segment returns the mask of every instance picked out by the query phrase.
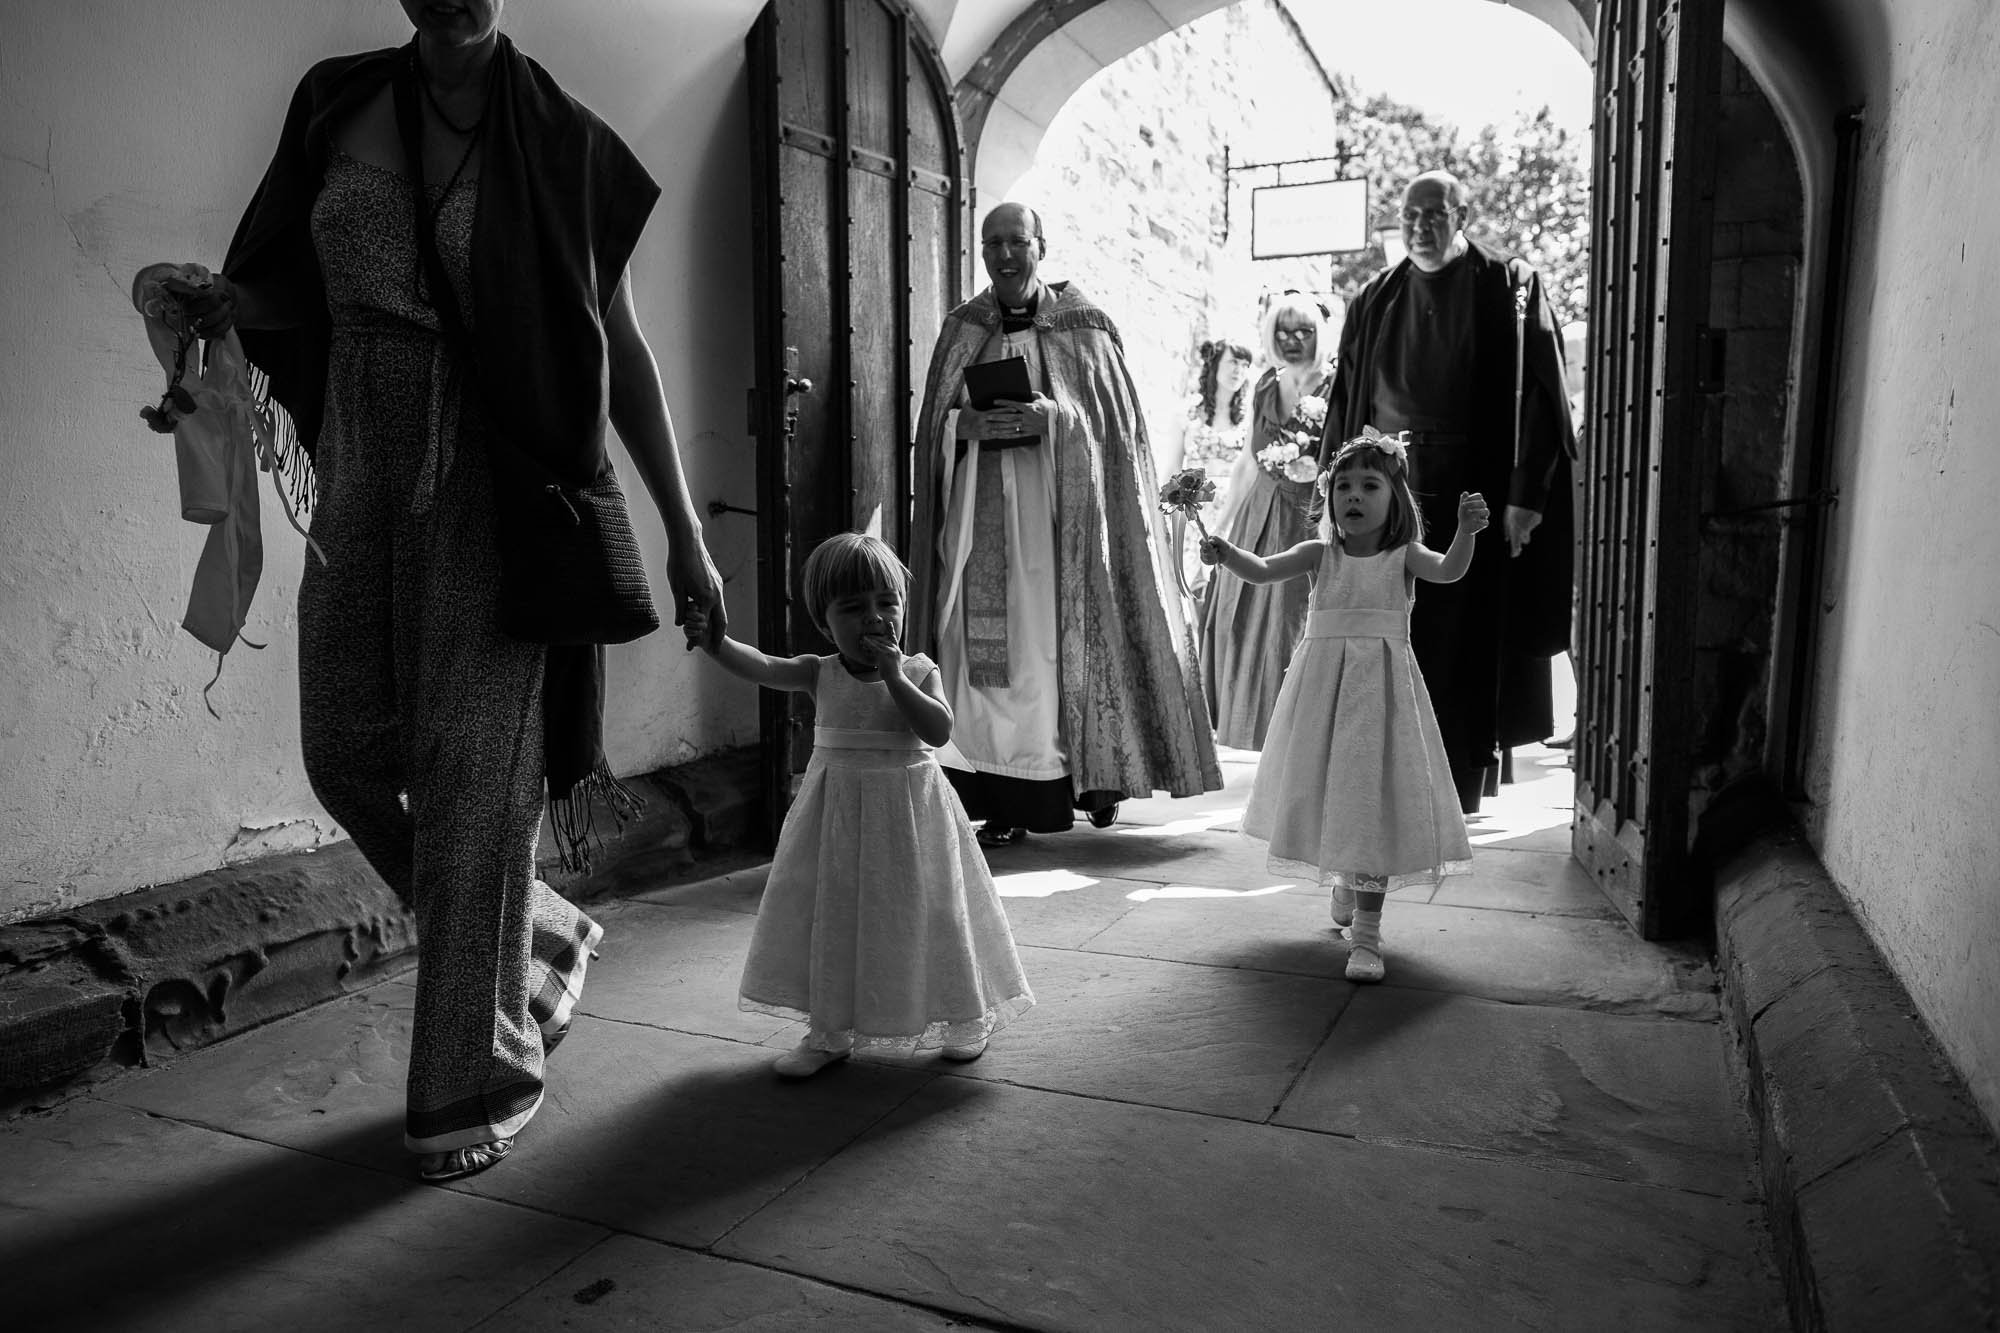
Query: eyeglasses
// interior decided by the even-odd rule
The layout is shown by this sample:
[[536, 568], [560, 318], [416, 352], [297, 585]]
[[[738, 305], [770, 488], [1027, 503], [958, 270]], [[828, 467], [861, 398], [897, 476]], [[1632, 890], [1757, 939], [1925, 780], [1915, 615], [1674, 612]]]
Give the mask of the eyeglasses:
[[1280, 342], [1303, 342], [1315, 336], [1315, 330], [1308, 328], [1290, 328], [1280, 327], [1273, 330], [1273, 337]]
[[1444, 208], [1404, 209], [1399, 216], [1404, 226], [1414, 226], [1418, 225], [1433, 226], [1447, 221], [1458, 210], [1448, 207]]

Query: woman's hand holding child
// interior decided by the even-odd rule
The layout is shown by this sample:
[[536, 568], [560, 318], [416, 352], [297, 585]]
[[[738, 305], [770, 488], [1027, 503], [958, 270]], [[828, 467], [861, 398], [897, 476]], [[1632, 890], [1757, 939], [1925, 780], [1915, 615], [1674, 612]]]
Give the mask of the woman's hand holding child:
[[699, 646], [714, 656], [723, 638], [719, 633], [711, 637], [709, 630], [710, 622], [706, 609], [696, 604], [690, 604], [683, 610], [681, 624], [686, 640], [686, 647], [689, 651]]

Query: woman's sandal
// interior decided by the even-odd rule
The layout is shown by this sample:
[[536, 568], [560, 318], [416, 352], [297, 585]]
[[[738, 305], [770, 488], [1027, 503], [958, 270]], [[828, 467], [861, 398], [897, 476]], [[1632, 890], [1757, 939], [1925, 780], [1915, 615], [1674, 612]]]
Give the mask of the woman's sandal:
[[421, 1180], [432, 1183], [444, 1182], [476, 1174], [498, 1163], [510, 1153], [514, 1140], [510, 1137], [453, 1149], [443, 1153], [418, 1155], [418, 1173]]
[[1019, 827], [997, 827], [989, 822], [976, 831], [975, 838], [984, 847], [1002, 847], [1021, 842], [1025, 839], [1026, 829]]

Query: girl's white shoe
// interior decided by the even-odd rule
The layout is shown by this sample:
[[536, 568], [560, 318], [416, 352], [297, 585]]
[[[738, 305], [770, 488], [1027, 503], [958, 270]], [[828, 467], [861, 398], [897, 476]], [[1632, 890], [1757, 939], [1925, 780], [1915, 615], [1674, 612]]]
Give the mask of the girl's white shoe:
[[780, 1077], [791, 1079], [802, 1079], [810, 1077], [829, 1065], [848, 1058], [850, 1051], [828, 1051], [812, 1047], [802, 1042], [799, 1046], [779, 1057], [773, 1064], [773, 1068]]
[[1357, 903], [1355, 891], [1349, 886], [1336, 884], [1331, 888], [1331, 914], [1333, 923], [1338, 927], [1345, 928], [1351, 925]]
[[1359, 983], [1374, 983], [1382, 981], [1386, 974], [1385, 962], [1379, 948], [1356, 944], [1351, 949], [1345, 968], [1345, 976], [1348, 981]]

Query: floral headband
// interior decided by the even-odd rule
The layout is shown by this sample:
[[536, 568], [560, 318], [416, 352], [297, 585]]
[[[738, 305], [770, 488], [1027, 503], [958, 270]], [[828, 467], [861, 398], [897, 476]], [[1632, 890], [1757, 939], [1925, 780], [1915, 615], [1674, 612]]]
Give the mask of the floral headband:
[[1385, 434], [1368, 425], [1364, 425], [1359, 436], [1349, 444], [1357, 442], [1373, 446], [1394, 459], [1400, 464], [1407, 465], [1408, 431], [1401, 431]]
[[1383, 454], [1402, 470], [1408, 471], [1408, 431], [1384, 434], [1371, 426], [1363, 426], [1360, 434], [1344, 442], [1332, 459], [1316, 480], [1316, 488], [1323, 497], [1330, 488], [1331, 479], [1345, 458], [1363, 448], [1372, 448]]

